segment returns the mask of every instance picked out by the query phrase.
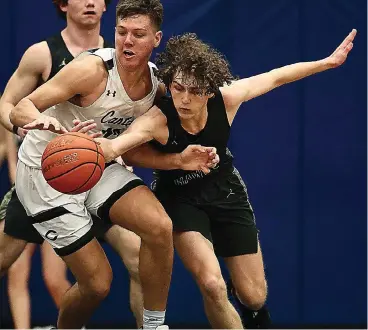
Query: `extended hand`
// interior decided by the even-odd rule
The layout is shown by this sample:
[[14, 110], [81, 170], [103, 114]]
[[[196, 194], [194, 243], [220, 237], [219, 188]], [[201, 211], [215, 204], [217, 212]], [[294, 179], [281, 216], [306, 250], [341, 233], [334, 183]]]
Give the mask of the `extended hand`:
[[67, 132], [66, 128], [62, 126], [56, 118], [41, 114], [40, 115], [36, 120], [35, 120], [30, 123], [23, 126], [24, 129], [29, 130], [35, 129], [42, 130], [47, 130], [60, 134], [67, 133]]
[[357, 29], [353, 29], [349, 34], [339, 46], [327, 59], [332, 68], [336, 68], [344, 63], [350, 51], [352, 50], [353, 46], [353, 41], [357, 33]]
[[216, 152], [216, 148], [210, 147], [205, 147], [198, 145], [190, 145], [180, 154], [181, 158], [181, 169], [186, 170], [200, 170], [207, 174], [209, 173], [211, 169], [217, 165], [219, 161], [219, 157]]
[[[74, 120], [73, 121], [74, 127], [71, 131], [71, 132], [75, 132], [86, 133], [90, 131], [91, 130], [95, 129], [97, 125], [93, 119], [85, 121], [82, 122], [82, 121], [76, 119]], [[92, 138], [97, 138], [102, 136], [102, 131], [95, 133], [89, 133], [88, 135]]]

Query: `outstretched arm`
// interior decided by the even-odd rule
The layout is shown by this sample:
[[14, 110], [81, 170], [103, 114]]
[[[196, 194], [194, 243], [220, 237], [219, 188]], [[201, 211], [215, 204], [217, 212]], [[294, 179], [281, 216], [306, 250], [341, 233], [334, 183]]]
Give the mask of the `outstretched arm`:
[[272, 70], [266, 73], [260, 74], [252, 77], [239, 80], [231, 84], [232, 85], [222, 87], [221, 89], [228, 114], [229, 122], [231, 123], [237, 111], [242, 103], [268, 92], [280, 86], [332, 68], [336, 68], [344, 63], [349, 53], [353, 47], [353, 41], [357, 32], [354, 28], [350, 33], [334, 52], [327, 58], [317, 61], [296, 63]]
[[161, 110], [154, 106], [145, 114], [137, 118], [125, 132], [118, 137], [112, 140], [103, 138], [95, 140], [100, 144], [103, 151], [106, 163], [122, 155], [124, 160], [130, 165], [159, 169], [169, 170], [173, 169], [194, 170], [201, 170], [205, 173], [209, 172], [211, 167], [218, 163], [219, 159], [214, 148], [195, 145], [190, 146], [181, 153], [168, 154], [157, 151], [151, 146], [145, 143], [154, 139], [156, 140], [165, 143], [168, 137], [168, 130], [166, 124], [166, 117], [162, 114]]
[[58, 133], [65, 133], [66, 129], [61, 126], [55, 118], [46, 116], [40, 113], [52, 106], [67, 101], [75, 95], [80, 95], [84, 96], [90, 94], [94, 89], [103, 80], [106, 73], [102, 61], [98, 57], [92, 56], [87, 56], [89, 57], [76, 59], [67, 65], [60, 71], [53, 78], [42, 85], [29, 95], [21, 100], [10, 113], [10, 120], [14, 125], [28, 129], [49, 129], [53, 126], [52, 130]]
[[160, 134], [157, 132], [163, 130], [166, 126], [166, 118], [158, 108], [155, 106], [148, 111], [133, 121], [133, 122], [125, 132], [116, 138], [111, 140], [105, 138], [95, 139], [100, 144], [103, 151], [106, 162], [111, 161], [124, 154], [128, 151], [145, 143], [153, 139], [155, 135]]
[[180, 169], [189, 171], [200, 170], [207, 174], [209, 173], [211, 168], [215, 167], [219, 161], [219, 157], [216, 152], [216, 148], [210, 147], [206, 147], [199, 145], [189, 145], [182, 153], [164, 153], [157, 150], [151, 145], [146, 143], [125, 153], [123, 156], [124, 161], [129, 165], [155, 169], [166, 170]]

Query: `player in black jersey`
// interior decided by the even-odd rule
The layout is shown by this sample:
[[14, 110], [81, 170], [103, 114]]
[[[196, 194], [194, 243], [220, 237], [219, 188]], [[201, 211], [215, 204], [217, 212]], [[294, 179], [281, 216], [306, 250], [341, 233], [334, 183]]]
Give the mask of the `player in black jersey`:
[[[7, 129], [23, 138], [27, 131], [21, 128], [15, 127], [10, 123], [9, 114], [12, 109], [21, 99], [29, 94], [38, 86], [49, 80], [78, 54], [88, 49], [112, 47], [112, 43], [107, 42], [100, 34], [100, 22], [103, 14], [111, 0], [76, 1], [72, 0], [52, 0], [58, 13], [67, 23], [66, 27], [60, 33], [30, 47], [23, 56], [18, 68], [9, 81], [1, 99], [0, 108], [0, 116], [1, 124]], [[5, 229], [3, 224], [0, 225], [0, 274], [4, 274], [9, 269], [8, 278], [9, 300], [15, 328], [31, 328], [30, 312], [30, 302], [28, 290], [28, 281], [31, 258], [37, 244], [41, 244], [42, 267], [45, 283], [58, 309], [63, 295], [71, 286], [66, 276], [66, 265], [55, 253], [52, 248], [38, 233], [33, 226], [15, 192], [11, 191], [9, 201], [6, 207]], [[103, 236], [106, 240], [118, 253], [126, 265], [130, 275], [130, 306], [135, 316], [139, 328], [142, 324], [143, 299], [138, 271], [138, 259], [140, 243], [139, 237], [122, 228], [100, 220], [96, 218], [95, 223], [99, 236]]]
[[[171, 97], [164, 98], [152, 109], [133, 123], [123, 136], [111, 141], [100, 140], [105, 156], [112, 159], [122, 154], [131, 147], [150, 141], [158, 151], [170, 154], [179, 152], [191, 144], [198, 144], [216, 147], [220, 158], [220, 164], [207, 175], [199, 171], [186, 172], [179, 170], [157, 171], [153, 189], [173, 221], [175, 247], [187, 269], [191, 272], [199, 287], [203, 296], [206, 314], [213, 328], [241, 328], [242, 324], [240, 316], [229, 302], [226, 287], [216, 255], [223, 257], [230, 272], [234, 294], [244, 307], [241, 312], [248, 310], [253, 311], [253, 320], [244, 320], [247, 325], [253, 327], [267, 327], [269, 322], [268, 312], [263, 308], [266, 300], [267, 288], [263, 262], [253, 210], [249, 202], [246, 187], [239, 173], [233, 165], [233, 158], [227, 146], [231, 125], [241, 104], [284, 84], [298, 80], [313, 74], [337, 67], [344, 63], [351, 48], [357, 30], [353, 30], [336, 50], [328, 57], [319, 61], [298, 63], [279, 68], [266, 73], [235, 81], [223, 56], [192, 34], [171, 38], [166, 45], [166, 50], [158, 58], [159, 75], [171, 93]], [[124, 156], [126, 161], [133, 161], [143, 166], [155, 168], [155, 153], [150, 151], [145, 145], [127, 152]]]

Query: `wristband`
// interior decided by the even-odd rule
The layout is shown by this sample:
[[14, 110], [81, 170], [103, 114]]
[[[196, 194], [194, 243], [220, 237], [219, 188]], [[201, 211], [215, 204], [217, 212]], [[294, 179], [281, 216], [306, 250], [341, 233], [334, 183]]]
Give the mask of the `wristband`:
[[14, 124], [12, 130], [14, 134], [18, 135], [18, 129], [19, 127], [15, 125]]

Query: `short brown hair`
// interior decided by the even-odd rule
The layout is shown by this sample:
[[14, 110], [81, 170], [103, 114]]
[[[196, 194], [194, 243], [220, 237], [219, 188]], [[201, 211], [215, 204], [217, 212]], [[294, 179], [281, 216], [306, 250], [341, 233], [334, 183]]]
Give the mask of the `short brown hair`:
[[172, 82], [176, 73], [182, 72], [184, 77], [194, 77], [198, 88], [203, 94], [210, 94], [215, 92], [226, 83], [229, 84], [234, 78], [230, 71], [229, 64], [223, 55], [209, 45], [198, 39], [197, 35], [193, 33], [187, 33], [180, 36], [170, 38], [166, 45], [165, 51], [157, 55], [156, 63], [158, 67], [158, 76], [165, 84], [168, 89]]
[[116, 9], [116, 20], [125, 18], [130, 17], [134, 15], [147, 15], [156, 28], [156, 29], [160, 31], [163, 20], [163, 8], [162, 3], [158, 0], [119, 0]]
[[[66, 13], [61, 10], [60, 7], [62, 5], [66, 5], [68, 4], [68, 0], [52, 0], [52, 1], [56, 8], [58, 14], [62, 19], [66, 20]], [[111, 2], [111, 0], [105, 0], [105, 2], [106, 8]]]

